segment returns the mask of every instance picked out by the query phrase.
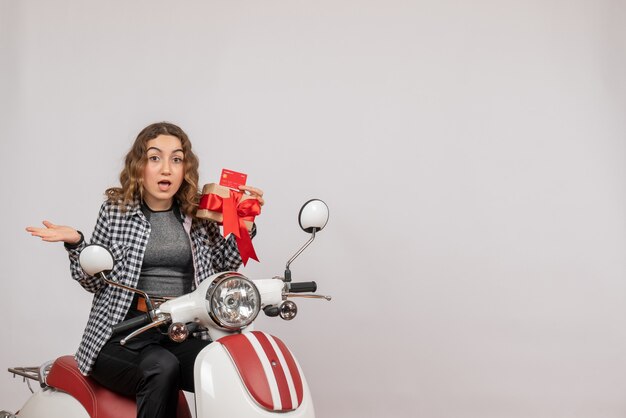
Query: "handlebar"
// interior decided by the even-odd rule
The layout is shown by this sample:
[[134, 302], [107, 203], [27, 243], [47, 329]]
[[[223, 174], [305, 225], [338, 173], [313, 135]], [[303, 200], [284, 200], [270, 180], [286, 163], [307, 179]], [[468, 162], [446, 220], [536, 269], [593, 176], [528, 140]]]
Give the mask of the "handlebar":
[[146, 313], [139, 316], [121, 322], [117, 324], [112, 326], [113, 334], [117, 334], [152, 322], [152, 320], [149, 314]]
[[290, 292], [295, 293], [300, 293], [315, 292], [317, 289], [317, 285], [315, 281], [310, 281], [312, 282], [294, 282], [290, 283], [290, 289], [289, 287]]

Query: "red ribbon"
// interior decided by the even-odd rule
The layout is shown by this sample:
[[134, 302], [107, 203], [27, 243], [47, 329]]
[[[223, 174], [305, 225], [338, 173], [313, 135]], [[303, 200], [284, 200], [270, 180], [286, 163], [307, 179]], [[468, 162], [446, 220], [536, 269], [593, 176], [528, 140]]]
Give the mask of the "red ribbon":
[[223, 198], [220, 196], [212, 193], [203, 195], [200, 200], [199, 209], [205, 209], [223, 214], [223, 233], [226, 238], [231, 232], [235, 237], [244, 266], [250, 258], [259, 261], [253, 246], [245, 221], [254, 221], [255, 217], [261, 213], [261, 206], [257, 199], [251, 199], [241, 200], [242, 193], [230, 190], [229, 197]]

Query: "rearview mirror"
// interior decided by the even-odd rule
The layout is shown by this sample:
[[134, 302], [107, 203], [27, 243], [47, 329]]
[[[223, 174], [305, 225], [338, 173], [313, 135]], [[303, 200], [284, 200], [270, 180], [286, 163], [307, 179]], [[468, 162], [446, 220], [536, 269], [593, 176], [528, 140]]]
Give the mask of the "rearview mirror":
[[83, 270], [90, 276], [94, 276], [102, 272], [113, 270], [114, 260], [112, 255], [108, 249], [100, 245], [92, 244], [84, 248], [79, 255], [79, 262]]
[[286, 282], [291, 282], [291, 277], [290, 264], [310, 245], [315, 238], [316, 232], [322, 230], [328, 222], [329, 216], [329, 210], [327, 205], [322, 200], [316, 199], [311, 199], [304, 204], [301, 209], [298, 217], [300, 226], [304, 231], [310, 233], [311, 235], [310, 239], [301, 247], [287, 263], [283, 280]]
[[311, 233], [319, 231], [323, 229], [327, 223], [329, 218], [329, 211], [328, 207], [324, 201], [317, 199], [311, 199], [304, 204], [301, 209], [299, 215], [299, 223], [301, 228], [306, 232]]

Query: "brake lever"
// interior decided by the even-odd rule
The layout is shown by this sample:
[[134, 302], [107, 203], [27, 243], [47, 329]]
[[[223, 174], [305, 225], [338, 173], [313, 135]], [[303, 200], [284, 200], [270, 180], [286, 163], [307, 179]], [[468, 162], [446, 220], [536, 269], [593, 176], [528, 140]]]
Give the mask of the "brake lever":
[[300, 297], [303, 298], [320, 299], [324, 299], [328, 301], [332, 301], [332, 297], [330, 296], [321, 295], [313, 294], [291, 293], [287, 293], [283, 295], [286, 298]]
[[161, 319], [157, 320], [138, 329], [134, 331], [130, 334], [121, 340], [120, 343], [122, 346], [126, 344], [127, 341], [148, 330], [159, 326], [165, 324], [169, 322], [169, 318], [165, 317], [161, 317]]

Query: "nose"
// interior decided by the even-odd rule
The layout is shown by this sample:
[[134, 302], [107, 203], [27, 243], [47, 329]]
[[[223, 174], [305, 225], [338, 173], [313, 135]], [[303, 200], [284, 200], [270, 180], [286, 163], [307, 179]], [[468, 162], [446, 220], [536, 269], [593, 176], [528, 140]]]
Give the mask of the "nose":
[[170, 162], [166, 159], [164, 159], [161, 168], [161, 174], [162, 174], [166, 175], [171, 174], [170, 166]]

